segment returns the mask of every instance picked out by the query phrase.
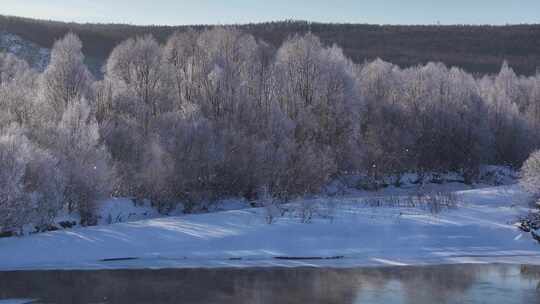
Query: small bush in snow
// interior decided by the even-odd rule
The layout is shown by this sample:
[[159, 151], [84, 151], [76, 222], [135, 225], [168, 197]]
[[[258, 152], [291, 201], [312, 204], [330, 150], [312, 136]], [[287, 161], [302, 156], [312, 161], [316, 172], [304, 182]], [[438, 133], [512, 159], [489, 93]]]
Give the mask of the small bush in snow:
[[523, 216], [518, 219], [519, 227], [522, 231], [529, 232], [540, 229], [540, 214], [536, 212], [529, 212], [527, 215]]
[[426, 195], [422, 199], [425, 207], [429, 212], [433, 214], [437, 214], [445, 210], [457, 208], [458, 202], [458, 198], [454, 193], [448, 192], [437, 192], [439, 193], [434, 193]]
[[267, 224], [273, 224], [278, 216], [279, 217], [284, 216], [284, 209], [280, 207], [280, 201], [276, 198], [272, 196], [268, 190], [268, 187], [264, 186], [266, 187], [262, 187], [262, 190], [260, 194], [260, 203], [264, 210], [264, 216]]
[[313, 217], [316, 212], [317, 206], [312, 202], [306, 201], [308, 200], [304, 200], [299, 204], [298, 211], [298, 215], [300, 219], [301, 223], [309, 223], [312, 221]]
[[280, 217], [282, 214], [282, 212], [279, 206], [277, 201], [273, 199], [263, 200], [264, 216], [267, 224], [272, 224], [275, 222], [276, 218]]
[[338, 199], [330, 198], [325, 200], [318, 206], [317, 214], [321, 217], [330, 220], [330, 222], [333, 222], [335, 218], [336, 211], [338, 203]]
[[419, 193], [401, 197], [399, 196], [376, 197], [372, 197], [365, 200], [365, 204], [369, 207], [376, 208], [421, 208], [427, 210], [433, 214], [437, 214], [445, 210], [457, 208], [459, 199], [455, 193], [449, 192], [436, 192], [434, 193]]

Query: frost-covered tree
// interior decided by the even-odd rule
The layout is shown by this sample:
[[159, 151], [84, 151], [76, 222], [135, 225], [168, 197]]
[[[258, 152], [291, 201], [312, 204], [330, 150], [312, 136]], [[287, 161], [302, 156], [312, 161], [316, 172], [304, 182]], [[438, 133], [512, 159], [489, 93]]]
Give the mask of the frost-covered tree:
[[63, 194], [63, 176], [56, 166], [57, 160], [49, 153], [35, 146], [23, 135], [22, 131], [16, 124], [3, 130], [0, 137], [0, 231], [20, 231], [24, 225], [32, 223], [39, 229], [50, 223], [62, 206]]
[[448, 69], [442, 64], [430, 63], [426, 65], [402, 70], [395, 66], [379, 60], [363, 65], [359, 73], [361, 91], [365, 99], [364, 113], [361, 127], [365, 150], [364, 165], [367, 171], [377, 179], [386, 174], [398, 175], [408, 170], [427, 171], [440, 171], [453, 170], [462, 171], [468, 182], [472, 182], [480, 165], [490, 160], [489, 147], [491, 136], [487, 122], [482, 118], [488, 116], [487, 108], [480, 94], [476, 81], [472, 76], [457, 68]]
[[0, 177], [0, 218], [2, 219], [0, 223], [0, 230], [19, 229], [25, 224], [25, 219], [31, 211], [31, 204], [26, 195], [24, 188], [24, 178], [27, 164], [30, 160], [31, 156], [28, 150], [28, 143], [16, 138], [12, 135], [3, 135], [0, 139], [0, 162], [2, 166]]
[[0, 53], [0, 106], [3, 114], [0, 118], [0, 124], [6, 126], [12, 123], [17, 123], [21, 125], [27, 125], [35, 109], [34, 105], [37, 91], [37, 73], [29, 67], [26, 62], [17, 58], [11, 54]]
[[251, 100], [249, 95], [255, 79], [251, 73], [251, 67], [255, 64], [256, 52], [258, 45], [253, 37], [233, 28], [216, 28], [201, 33], [197, 42], [199, 49], [203, 51], [200, 56], [198, 69], [204, 76], [199, 80], [200, 96], [196, 103], [200, 108], [203, 114], [214, 121], [233, 122], [246, 119], [243, 115], [249, 110], [248, 105]]
[[519, 166], [527, 157], [532, 150], [531, 143], [533, 143], [530, 131], [530, 127], [525, 117], [520, 111], [519, 104], [522, 97], [519, 90], [520, 84], [520, 80], [509, 66], [505, 63], [502, 67], [500, 73], [494, 78], [484, 77], [481, 81], [482, 96], [488, 106], [489, 113], [488, 118], [491, 131], [493, 135], [493, 150], [496, 163], [515, 165]]
[[[450, 68], [441, 63], [431, 63], [403, 69], [379, 59], [361, 64], [353, 63], [338, 46], [326, 46], [312, 33], [290, 37], [281, 45], [271, 45], [233, 27], [217, 27], [206, 30], [179, 32], [172, 35], [162, 47], [151, 35], [126, 40], [113, 50], [104, 68], [104, 80], [95, 81], [85, 66], [80, 40], [72, 33], [55, 43], [50, 64], [41, 75], [11, 55], [0, 54], [0, 126], [3, 193], [0, 209], [12, 222], [0, 224], [10, 230], [30, 221], [45, 227], [60, 200], [68, 210], [80, 212], [85, 224], [91, 224], [93, 203], [109, 194], [149, 199], [164, 213], [181, 201], [189, 212], [206, 201], [235, 196], [256, 199], [262, 192], [278, 198], [319, 191], [331, 178], [348, 174], [368, 176], [377, 186], [392, 176], [398, 185], [402, 174], [409, 172], [461, 171], [467, 182], [473, 182], [480, 165], [493, 163], [520, 166], [532, 151], [540, 147], [540, 76], [520, 77], [505, 63], [498, 75], [478, 78], [458, 68]], [[533, 162], [534, 154], [524, 167], [525, 173]], [[17, 210], [15, 217], [7, 214]]]
[[148, 128], [152, 120], [156, 118], [159, 114], [166, 111], [170, 108], [169, 99], [169, 84], [162, 61], [163, 52], [161, 47], [158, 43], [151, 35], [125, 41], [114, 49], [109, 58], [106, 65], [106, 79], [111, 82], [113, 90], [113, 98], [116, 99], [114, 107], [120, 112], [125, 111], [132, 113], [142, 125], [145, 132], [149, 132]]
[[23, 60], [19, 59], [14, 55], [10, 53], [0, 53], [0, 84], [8, 83], [20, 77], [24, 73], [30, 69], [27, 63]]
[[41, 97], [42, 101], [51, 106], [54, 114], [58, 120], [61, 118], [63, 113], [69, 105], [81, 98], [86, 98], [90, 90], [93, 77], [84, 63], [84, 56], [82, 52], [82, 42], [74, 33], [69, 33], [62, 39], [57, 41], [54, 45], [52, 50], [50, 63], [42, 76], [41, 83]]
[[534, 145], [539, 145], [540, 137], [540, 73], [535, 76], [530, 78], [529, 82], [528, 101], [527, 106], [524, 112], [527, 117], [529, 124], [531, 128], [532, 136], [534, 141]]
[[58, 124], [54, 136], [53, 144], [50, 148], [56, 155], [59, 160], [58, 166], [65, 177], [64, 202], [69, 211], [79, 211], [83, 224], [91, 224], [92, 220], [95, 202], [110, 195], [112, 189], [114, 174], [109, 154], [106, 147], [101, 145], [98, 124], [85, 100], [81, 99], [69, 105]]
[[176, 184], [182, 176], [174, 176], [174, 170], [176, 166], [175, 160], [171, 154], [166, 151], [156, 137], [149, 139], [144, 148], [141, 160], [145, 164], [142, 170], [139, 169], [135, 177], [138, 184], [138, 188], [139, 192], [137, 193], [139, 197], [149, 199], [153, 205], [157, 207], [160, 212], [163, 212], [174, 207], [179, 197], [178, 193], [179, 185]]
[[120, 194], [139, 197], [147, 194], [145, 183], [141, 178], [146, 169], [146, 163], [153, 135], [153, 127], [159, 120], [160, 115], [172, 110], [170, 77], [167, 63], [163, 59], [163, 49], [151, 35], [127, 40], [115, 48], [108, 59], [105, 69], [105, 79], [95, 85], [96, 94], [93, 102], [96, 113], [96, 118], [101, 121], [100, 126], [100, 131], [118, 170], [118, 179], [114, 189]]
[[354, 170], [354, 160], [358, 158], [358, 141], [360, 117], [360, 108], [362, 101], [355, 76], [353, 64], [346, 59], [341, 50], [337, 47], [325, 48], [317, 37], [310, 33], [303, 36], [295, 36], [286, 41], [278, 51], [275, 65], [276, 91], [275, 95], [278, 103], [283, 111], [296, 123], [295, 139], [300, 145], [309, 144], [313, 145], [311, 152], [329, 153], [334, 155], [341, 171]]
[[464, 170], [473, 175], [480, 165], [488, 160], [482, 149], [488, 145], [489, 134], [485, 122], [477, 119], [483, 116], [487, 116], [487, 110], [476, 89], [475, 80], [470, 76], [455, 68], [449, 70], [441, 64], [429, 64], [420, 70], [422, 79], [423, 91], [425, 95], [424, 110], [422, 114], [420, 136], [416, 143], [419, 154], [420, 166], [438, 171], [445, 170]]
[[[401, 72], [398, 67], [378, 59], [361, 67], [358, 72], [358, 79], [361, 93], [364, 99], [364, 106], [360, 109], [363, 113], [362, 118], [359, 123], [364, 151], [362, 159], [362, 165], [368, 175], [376, 180], [386, 174], [398, 176], [408, 170], [415, 167], [416, 163], [412, 153], [416, 136], [415, 134], [414, 121], [410, 118], [414, 115], [419, 115], [419, 111], [413, 107], [409, 107], [407, 96], [408, 91], [413, 86], [409, 86], [407, 81], [410, 76], [408, 71]], [[399, 183], [399, 178], [395, 181]]]
[[200, 61], [201, 51], [197, 43], [199, 33], [191, 29], [185, 32], [176, 32], [170, 37], [164, 48], [164, 58], [165, 62], [169, 67], [169, 72], [173, 82], [176, 98], [176, 107], [181, 108], [184, 103], [193, 103], [197, 93], [197, 84], [201, 79]]

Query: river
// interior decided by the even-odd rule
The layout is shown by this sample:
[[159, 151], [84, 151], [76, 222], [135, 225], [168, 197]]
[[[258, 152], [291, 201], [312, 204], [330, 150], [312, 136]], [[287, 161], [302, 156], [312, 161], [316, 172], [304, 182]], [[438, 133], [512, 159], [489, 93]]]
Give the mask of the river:
[[226, 303], [237, 304], [278, 303], [282, 304], [333, 303], [353, 304], [360, 303], [390, 304], [399, 303], [415, 304], [450, 303], [540, 303], [540, 266], [502, 265], [442, 265], [438, 266], [425, 266], [342, 269], [316, 268], [265, 268], [125, 270], [77, 271], [36, 271], [0, 272], [0, 303], [130, 303]]

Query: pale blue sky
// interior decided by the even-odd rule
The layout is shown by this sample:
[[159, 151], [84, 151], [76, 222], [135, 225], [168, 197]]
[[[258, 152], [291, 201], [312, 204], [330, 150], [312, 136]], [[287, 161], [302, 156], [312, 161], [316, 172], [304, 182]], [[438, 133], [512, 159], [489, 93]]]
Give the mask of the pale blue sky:
[[290, 19], [296, 19], [325, 22], [376, 23], [379, 24], [433, 24], [439, 22], [443, 24], [475, 24], [540, 23], [540, 0], [334, 0], [328, 1], [316, 0], [150, 0], [0, 0], [0, 14], [12, 15], [65, 21], [88, 22], [107, 22], [138, 24], [167, 24], [172, 25], [195, 24], [222, 24], [255, 22]]

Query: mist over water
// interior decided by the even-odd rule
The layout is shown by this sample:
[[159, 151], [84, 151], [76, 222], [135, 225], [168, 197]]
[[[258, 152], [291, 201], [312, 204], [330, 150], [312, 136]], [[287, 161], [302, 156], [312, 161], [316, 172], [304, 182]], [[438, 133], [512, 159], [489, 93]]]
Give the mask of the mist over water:
[[37, 303], [229, 303], [351, 303], [416, 303], [539, 303], [540, 268], [528, 266], [490, 265], [450, 265], [446, 266], [339, 269], [299, 268], [206, 269], [152, 270], [60, 271], [0, 272], [0, 299], [37, 299]]

